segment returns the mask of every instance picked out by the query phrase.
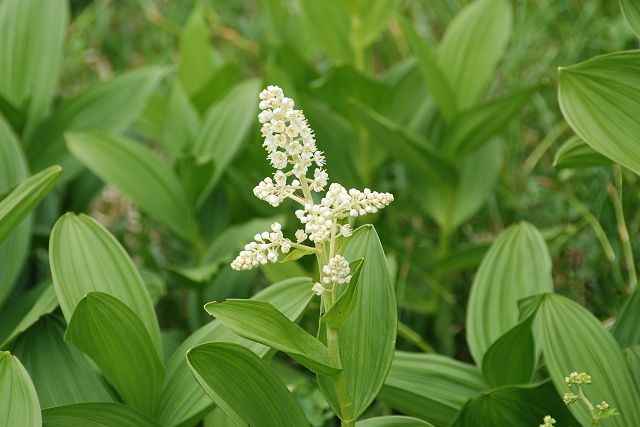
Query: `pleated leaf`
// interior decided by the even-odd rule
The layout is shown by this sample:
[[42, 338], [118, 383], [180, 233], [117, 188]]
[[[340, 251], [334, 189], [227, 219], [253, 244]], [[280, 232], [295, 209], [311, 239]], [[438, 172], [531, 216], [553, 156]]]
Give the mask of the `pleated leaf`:
[[[173, 354], [166, 365], [166, 372], [162, 402], [157, 418], [162, 420], [167, 426], [186, 425], [199, 419], [213, 407], [211, 400], [193, 377], [186, 363], [185, 355], [189, 349], [203, 343], [214, 342], [224, 342], [240, 344], [246, 347], [261, 357], [268, 355], [270, 348], [263, 345], [240, 337], [225, 327], [221, 322], [214, 320], [195, 332], [183, 342]], [[310, 278], [298, 277], [279, 282], [255, 294], [251, 299], [267, 301], [292, 320], [299, 318], [312, 298]]]
[[295, 398], [267, 364], [253, 352], [239, 344], [221, 343], [211, 343], [197, 346], [187, 352], [187, 361], [195, 377], [206, 392], [219, 407], [239, 425], [284, 427], [288, 426], [297, 427], [309, 425]]
[[[354, 419], [358, 418], [375, 398], [382, 387], [393, 360], [397, 326], [397, 312], [394, 289], [389, 276], [385, 254], [375, 229], [372, 225], [365, 225], [356, 230], [348, 240], [343, 255], [348, 260], [365, 259], [360, 274], [362, 285], [357, 288], [356, 307], [340, 329], [340, 359], [352, 404], [352, 415]], [[340, 414], [340, 408], [332, 381], [329, 377], [318, 376], [319, 385], [325, 397], [336, 413]], [[327, 324], [321, 323], [319, 338], [324, 341], [326, 337], [324, 328]], [[338, 297], [347, 290], [338, 287]]]
[[63, 136], [64, 132], [71, 131], [97, 130], [116, 133], [125, 130], [132, 125], [142, 110], [147, 99], [168, 70], [158, 67], [148, 67], [124, 73], [106, 81], [97, 82], [75, 93], [60, 103], [54, 110], [35, 130], [29, 141], [28, 158], [33, 170], [38, 171], [53, 164], [61, 164], [65, 170], [64, 181], [71, 179], [81, 170], [82, 166], [68, 151]]
[[112, 402], [97, 402], [93, 403], [85, 403], [54, 407], [42, 411], [42, 415], [43, 427], [76, 427], [80, 426], [85, 427], [160, 427], [161, 424], [130, 407], [123, 404]]
[[249, 340], [255, 341], [286, 353], [312, 371], [320, 374], [331, 375], [338, 373], [340, 369], [330, 364], [326, 346], [284, 315], [269, 303], [265, 301], [232, 299], [220, 303], [214, 302], [205, 305], [205, 310], [233, 332]]
[[192, 96], [196, 94], [207, 84], [213, 73], [215, 63], [214, 56], [214, 52], [209, 41], [211, 31], [207, 22], [202, 12], [201, 7], [196, 5], [190, 15], [185, 25], [180, 38], [180, 60], [178, 70], [178, 75], [180, 83], [188, 95]]
[[608, 165], [612, 164], [611, 160], [596, 151], [578, 137], [572, 137], [560, 146], [555, 155], [553, 164], [555, 168], [559, 169], [572, 168], [583, 168], [587, 167]]
[[67, 145], [74, 156], [104, 181], [115, 186], [125, 195], [129, 197], [147, 214], [179, 236], [188, 241], [193, 241], [196, 233], [196, 224], [184, 190], [180, 182], [168, 166], [164, 163], [149, 149], [134, 141], [111, 135], [93, 132], [77, 132], [66, 135]]
[[133, 311], [117, 299], [107, 294], [99, 292], [90, 292], [77, 304], [64, 337], [86, 354], [94, 361], [105, 377], [117, 390], [125, 402], [148, 415], [153, 415], [158, 408], [164, 376], [164, 368], [145, 327]]
[[12, 347], [12, 351], [19, 357], [30, 376], [37, 392], [41, 408], [45, 409], [51, 407], [86, 402], [102, 401], [107, 402], [115, 400], [114, 395], [104, 378], [82, 353], [71, 344], [63, 341], [66, 325], [63, 320], [55, 316], [45, 316], [17, 339]]
[[[29, 244], [32, 226], [32, 222], [29, 218], [21, 222], [0, 245], [0, 307], [11, 291], [20, 273], [28, 255]], [[17, 185], [28, 177], [28, 172], [26, 160], [17, 138], [0, 114], [0, 194], [6, 194]], [[2, 339], [2, 333], [0, 333], [0, 342]], [[2, 322], [0, 322], [0, 330], [2, 327]], [[0, 349], [5, 348], [0, 344]]]
[[222, 176], [227, 167], [238, 152], [256, 118], [258, 98], [261, 82], [255, 79], [251, 79], [243, 82], [234, 87], [220, 100], [211, 107], [206, 113], [201, 126], [194, 139], [193, 148], [193, 154], [198, 157], [213, 159], [214, 171], [198, 200], [199, 207]]
[[305, 18], [304, 25], [305, 30], [312, 34], [313, 38], [317, 45], [322, 47], [324, 53], [336, 64], [343, 64], [351, 61], [353, 56], [353, 48], [349, 39], [350, 28], [349, 15], [343, 6], [343, 2], [336, 0], [327, 0], [320, 2], [313, 0], [303, 0], [299, 3]]
[[519, 323], [507, 332], [491, 345], [482, 359], [482, 372], [488, 384], [492, 387], [507, 385], [525, 384], [530, 382], [534, 373], [536, 361], [536, 351], [532, 328], [534, 316], [531, 316]]
[[0, 349], [6, 349], [9, 343], [35, 323], [43, 316], [52, 312], [58, 307], [57, 299], [53, 287], [50, 283], [42, 283], [34, 288], [23, 294], [4, 310], [0, 314]]
[[640, 112], [640, 51], [623, 51], [600, 56], [559, 70], [559, 103], [562, 113], [577, 135], [598, 152], [640, 175], [640, 146], [637, 136], [640, 132], [640, 121], [636, 120]]
[[475, 104], [491, 79], [495, 69], [506, 48], [511, 35], [512, 19], [512, 6], [508, 0], [475, 0], [461, 11], [454, 19], [447, 28], [438, 49], [438, 62], [444, 74], [448, 78], [450, 85], [454, 90], [459, 108], [463, 110], [468, 108]]
[[639, 38], [640, 36], [640, 4], [635, 0], [619, 0], [620, 6], [623, 14], [632, 29]]
[[444, 356], [429, 354], [401, 352], [397, 351], [391, 369], [379, 397], [384, 402], [392, 408], [403, 413], [431, 422], [435, 427], [448, 427], [467, 400], [488, 388], [480, 372], [475, 366], [463, 363]]
[[528, 427], [540, 425], [546, 415], [551, 415], [557, 422], [558, 426], [578, 426], [577, 422], [571, 415], [550, 381], [534, 385], [510, 386], [502, 387], [485, 392], [469, 400], [462, 409], [452, 427], [495, 427], [499, 426], [520, 427]]
[[395, 14], [398, 8], [403, 2], [403, 0], [381, 0], [374, 2], [361, 2], [358, 13], [359, 17], [359, 24], [353, 28], [355, 34], [354, 37], [362, 48], [368, 46], [374, 42], [387, 25], [389, 21]]
[[27, 127], [30, 128], [47, 110], [54, 95], [62, 60], [63, 46], [68, 20], [68, 6], [66, 0], [54, 0], [43, 2], [36, 0], [5, 0], [0, 5], [0, 95], [17, 108], [24, 108], [27, 113]]
[[62, 169], [58, 166], [53, 166], [24, 180], [5, 197], [0, 200], [0, 242], [1, 244], [30, 212], [47, 194], [53, 187]]
[[416, 418], [404, 416], [399, 416], [386, 416], [371, 418], [357, 422], [355, 427], [433, 427], [433, 425], [423, 420]]
[[[542, 301], [538, 310], [537, 323], [540, 330], [541, 345], [547, 369], [558, 393], [563, 394], [569, 390], [564, 382], [565, 376], [572, 372], [587, 372], [592, 378], [592, 384], [585, 386], [584, 391], [592, 401], [606, 400], [611, 406], [617, 408], [621, 415], [606, 419], [607, 426], [618, 427], [640, 425], [640, 395], [621, 349], [613, 337], [593, 315], [578, 304], [563, 296], [548, 294]], [[570, 406], [571, 413], [584, 425], [591, 425], [591, 418], [586, 408], [581, 405], [575, 404]]]
[[82, 214], [78, 215], [67, 213], [58, 220], [52, 229], [49, 245], [49, 258], [54, 287], [59, 303], [66, 320], [70, 321], [72, 313], [80, 300], [88, 293], [94, 291], [104, 292], [118, 299], [132, 309], [144, 324], [157, 351], [161, 354], [159, 329], [155, 312], [145, 285], [137, 269], [119, 242], [101, 225], [89, 216]]
[[510, 227], [495, 239], [480, 266], [472, 284], [466, 318], [466, 337], [474, 360], [480, 365], [487, 349], [501, 336], [519, 322], [518, 300], [532, 295], [554, 291], [551, 273], [551, 260], [543, 237], [535, 227], [525, 222]]
[[37, 395], [32, 382], [27, 372], [18, 359], [8, 352], [0, 352], [0, 425], [7, 426], [41, 427], [41, 413]]
[[613, 335], [623, 349], [640, 344], [640, 286], [636, 285], [635, 289], [623, 306], [621, 311], [616, 320], [611, 331]]

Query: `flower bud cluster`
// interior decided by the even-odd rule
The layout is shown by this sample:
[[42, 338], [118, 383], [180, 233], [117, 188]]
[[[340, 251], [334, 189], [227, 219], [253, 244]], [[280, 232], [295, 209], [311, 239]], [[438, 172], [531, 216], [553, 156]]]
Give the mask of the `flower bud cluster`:
[[231, 267], [236, 270], [248, 270], [269, 262], [276, 263], [279, 256], [278, 250], [283, 253], [288, 253], [291, 249], [292, 244], [290, 240], [284, 237], [279, 223], [276, 222], [271, 225], [271, 232], [266, 231], [255, 235], [253, 242], [248, 243], [231, 264]]
[[539, 427], [553, 427], [556, 422], [556, 420], [550, 416], [548, 415], [546, 416], [545, 416], [543, 420], [543, 424], [540, 424]]
[[348, 261], [341, 255], [335, 255], [322, 269], [323, 276], [322, 282], [327, 285], [332, 283], [337, 284], [348, 284], [352, 277], [350, 273], [350, 269]]
[[573, 372], [565, 377], [565, 382], [568, 386], [577, 385], [587, 384], [591, 384], [591, 376], [584, 372], [581, 373]]
[[[291, 98], [285, 97], [282, 89], [277, 86], [269, 86], [258, 95], [261, 100], [258, 107], [262, 110], [258, 117], [259, 121], [262, 125], [261, 132], [264, 139], [263, 145], [268, 153], [267, 157], [273, 167], [278, 170], [272, 181], [269, 177], [263, 181], [253, 190], [256, 196], [275, 206], [287, 197], [287, 192], [292, 192], [299, 187], [299, 179], [306, 178], [310, 168], [315, 164], [316, 168], [313, 172], [313, 177], [310, 181], [310, 187], [317, 192], [322, 191], [328, 182], [328, 174], [322, 168], [325, 162], [324, 154], [317, 148], [314, 135], [308, 124], [303, 112], [294, 108], [294, 102]], [[287, 178], [293, 174], [296, 178], [291, 184], [287, 186]]]

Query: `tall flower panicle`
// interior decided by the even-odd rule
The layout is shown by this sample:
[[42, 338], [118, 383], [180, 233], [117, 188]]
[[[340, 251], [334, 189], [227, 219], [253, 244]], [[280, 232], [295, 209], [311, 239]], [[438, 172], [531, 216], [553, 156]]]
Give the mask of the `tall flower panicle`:
[[[347, 189], [336, 183], [332, 183], [324, 196], [316, 203], [311, 193], [324, 191], [329, 179], [328, 173], [323, 168], [325, 164], [324, 154], [317, 148], [314, 134], [302, 110], [294, 109], [295, 102], [286, 96], [279, 86], [268, 86], [260, 95], [258, 120], [262, 125], [263, 146], [267, 152], [267, 159], [275, 171], [272, 177], [265, 177], [253, 190], [255, 196], [275, 207], [290, 199], [300, 204], [301, 208], [294, 213], [304, 227], [295, 232], [295, 242], [285, 238], [282, 234], [280, 225], [256, 236], [255, 241], [247, 244], [230, 266], [238, 271], [257, 267], [268, 262], [277, 262], [279, 253], [287, 253], [292, 247], [308, 251], [323, 251], [334, 246], [336, 237], [348, 238], [352, 233], [349, 218], [376, 213], [394, 200], [392, 194], [373, 191], [367, 188], [363, 190]], [[327, 287], [350, 282], [349, 262], [341, 256], [333, 254], [333, 249], [328, 250], [328, 262], [322, 269], [322, 283], [315, 283], [312, 290], [320, 296]], [[315, 248], [303, 245], [307, 239], [315, 244]]]

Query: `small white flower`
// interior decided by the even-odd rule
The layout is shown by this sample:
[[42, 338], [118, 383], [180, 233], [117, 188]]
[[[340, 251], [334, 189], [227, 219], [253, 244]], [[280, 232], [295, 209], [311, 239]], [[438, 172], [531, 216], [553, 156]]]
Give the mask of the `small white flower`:
[[344, 238], [349, 237], [351, 236], [353, 231], [352, 230], [351, 226], [349, 224], [345, 224], [340, 227], [340, 233]]
[[322, 295], [325, 290], [324, 286], [320, 283], [315, 282], [312, 288], [312, 291], [317, 295]]
[[548, 415], [546, 416], [545, 416], [543, 420], [543, 424], [540, 424], [539, 427], [554, 427], [554, 425], [556, 422], [557, 421], [550, 416]]
[[307, 239], [308, 236], [307, 235], [303, 229], [298, 229], [295, 234], [296, 239], [297, 243], [300, 243]]

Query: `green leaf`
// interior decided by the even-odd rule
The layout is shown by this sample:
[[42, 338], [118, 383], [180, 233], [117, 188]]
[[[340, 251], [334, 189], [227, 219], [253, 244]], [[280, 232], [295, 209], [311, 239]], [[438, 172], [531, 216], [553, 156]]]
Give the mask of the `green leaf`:
[[427, 42], [422, 40], [415, 30], [413, 24], [402, 17], [399, 22], [410, 46], [418, 62], [419, 69], [432, 97], [436, 103], [442, 115], [447, 121], [451, 121], [457, 114], [458, 108], [454, 91], [443, 71], [437, 63], [437, 59], [435, 54]]
[[108, 134], [90, 132], [75, 132], [66, 134], [68, 148], [74, 156], [104, 181], [115, 186], [125, 195], [130, 198], [146, 213], [179, 236], [188, 241], [193, 241], [196, 233], [196, 223], [190, 210], [186, 195], [178, 179], [167, 166], [149, 149], [137, 142]]
[[251, 79], [238, 84], [227, 94], [207, 111], [202, 124], [194, 139], [193, 148], [193, 154], [198, 157], [209, 158], [213, 160], [215, 169], [198, 201], [199, 207], [210, 192], [216, 185], [227, 167], [241, 148], [243, 142], [256, 118], [257, 104], [261, 82], [255, 79]]
[[640, 153], [637, 136], [640, 132], [640, 123], [636, 118], [636, 112], [640, 110], [640, 51], [623, 51], [600, 56], [559, 70], [559, 103], [562, 113], [577, 135], [598, 152], [640, 175]]
[[392, 408], [406, 414], [420, 418], [430, 422], [439, 427], [449, 426], [458, 412], [469, 398], [488, 388], [481, 374], [475, 366], [463, 363], [441, 355], [416, 353], [410, 353], [397, 351], [391, 369], [379, 397], [384, 402]]
[[62, 169], [58, 166], [53, 166], [43, 171], [30, 177], [22, 182], [10, 193], [0, 201], [0, 242], [1, 244], [30, 212], [47, 194], [53, 187]]
[[292, 321], [266, 301], [231, 299], [220, 303], [212, 302], [205, 305], [205, 310], [233, 332], [247, 339], [258, 342], [284, 352], [309, 369], [317, 373], [327, 375], [333, 375], [339, 372], [339, 368], [331, 365], [328, 356], [327, 347], [318, 340]]
[[[365, 259], [360, 274], [360, 280], [364, 285], [357, 287], [355, 308], [340, 330], [339, 343], [341, 364], [352, 405], [352, 415], [355, 420], [364, 412], [377, 395], [383, 384], [392, 363], [395, 346], [397, 323], [397, 312], [394, 287], [390, 281], [385, 254], [375, 229], [372, 225], [364, 225], [355, 231], [347, 241], [343, 256], [348, 260]], [[318, 375], [318, 382], [323, 394], [334, 411], [341, 416], [340, 409], [332, 379]], [[326, 323], [322, 322], [318, 333], [321, 340], [325, 340], [325, 329]], [[338, 298], [347, 290], [338, 288]]]
[[575, 426], [577, 423], [554, 389], [553, 384], [549, 381], [534, 385], [512, 386], [503, 387], [484, 392], [468, 401], [451, 427], [493, 427], [497, 426], [528, 427], [540, 425], [546, 415], [551, 415], [557, 422], [559, 426]]
[[79, 302], [74, 311], [64, 338], [71, 342], [93, 360], [106, 378], [115, 388], [126, 403], [148, 415], [153, 415], [157, 409], [160, 401], [164, 372], [163, 365], [143, 324], [133, 311], [117, 299], [107, 294], [99, 292], [90, 292]]
[[386, 416], [371, 418], [357, 422], [355, 427], [433, 427], [433, 425], [425, 421], [416, 418], [404, 416], [399, 416]]
[[66, 325], [62, 319], [57, 316], [45, 316], [18, 338], [13, 345], [12, 350], [21, 361], [31, 377], [37, 393], [41, 408], [95, 401], [114, 401], [114, 394], [102, 376], [83, 354], [72, 345], [63, 340]]
[[423, 194], [423, 208], [437, 223], [442, 229], [451, 231], [456, 229], [465, 221], [475, 214], [483, 205], [494, 187], [502, 168], [503, 156], [502, 157], [503, 147], [500, 140], [496, 140], [482, 147], [472, 156], [465, 158], [458, 167], [457, 182], [449, 186], [443, 185], [437, 185], [427, 182], [422, 190]]
[[[204, 414], [212, 409], [212, 401], [194, 379], [186, 363], [185, 354], [191, 348], [207, 342], [226, 342], [244, 345], [261, 357], [267, 355], [270, 349], [264, 345], [253, 342], [240, 337], [229, 330], [220, 322], [216, 320], [209, 323], [195, 332], [181, 344], [171, 357], [167, 364], [162, 403], [157, 418], [162, 420], [167, 426], [187, 425], [201, 419]], [[310, 278], [302, 278], [289, 279], [275, 284], [254, 295], [252, 299], [267, 301], [292, 320], [297, 320], [313, 297]]]
[[640, 346], [636, 346], [628, 348], [624, 351], [627, 363], [632, 374], [636, 385], [640, 390]]
[[488, 384], [492, 387], [529, 383], [533, 377], [536, 361], [536, 351], [532, 328], [534, 316], [531, 315], [508, 331], [491, 345], [482, 359], [482, 372]]
[[638, 37], [640, 37], [640, 6], [637, 1], [633, 0], [618, 0], [623, 14], [632, 30], [633, 30]]
[[56, 297], [53, 287], [50, 283], [42, 283], [34, 288], [26, 292], [18, 298], [0, 314], [0, 349], [6, 349], [8, 345], [18, 336], [36, 322], [43, 316], [52, 312], [59, 306]]
[[347, 287], [347, 289], [334, 304], [329, 311], [325, 312], [321, 317], [321, 321], [325, 321], [330, 328], [340, 329], [355, 308], [357, 303], [357, 292], [358, 284], [360, 283], [359, 278], [363, 262], [361, 258], [350, 263], [349, 267], [352, 277]]
[[69, 322], [76, 306], [87, 293], [97, 291], [106, 293], [118, 299], [134, 311], [145, 326], [159, 356], [161, 353], [160, 335], [156, 315], [144, 283], [135, 266], [123, 248], [111, 234], [100, 223], [85, 215], [75, 215], [68, 212], [56, 222], [51, 233], [49, 248], [50, 267], [55, 291], [65, 319]]
[[497, 134], [505, 128], [530, 100], [539, 88], [529, 88], [490, 102], [476, 106], [457, 115], [445, 137], [443, 145], [447, 151], [455, 158], [464, 157], [474, 152], [487, 143]]
[[206, 392], [219, 407], [239, 425], [266, 426], [283, 427], [288, 426], [297, 427], [309, 424], [292, 394], [263, 360], [246, 348], [237, 344], [221, 343], [211, 343], [197, 346], [187, 352], [187, 361], [195, 377]]
[[[27, 258], [32, 227], [32, 222], [29, 218], [21, 222], [5, 239], [0, 245], [0, 306], [11, 292]], [[28, 177], [27, 163], [19, 142], [0, 114], [0, 194], [6, 194], [22, 181]], [[2, 339], [2, 333], [0, 333], [0, 343]], [[2, 327], [2, 322], [0, 322], [0, 330]], [[0, 344], [0, 349], [4, 347]]]
[[54, 95], [62, 62], [63, 45], [68, 21], [68, 9], [66, 0], [51, 0], [44, 3], [38, 0], [5, 0], [0, 5], [0, 68], [0, 94], [13, 105], [27, 111], [27, 127], [31, 128], [46, 112]]
[[490, 80], [499, 61], [505, 50], [510, 37], [512, 24], [512, 6], [508, 0], [475, 0], [461, 11], [448, 26], [438, 49], [438, 62], [443, 73], [448, 78], [450, 85], [454, 90], [459, 108], [463, 110], [473, 106], [483, 92]]
[[632, 294], [627, 300], [623, 306], [611, 330], [613, 335], [623, 349], [629, 347], [635, 346], [640, 344], [640, 286], [636, 285]]
[[610, 165], [613, 163], [609, 159], [597, 152], [581, 139], [574, 136], [565, 142], [558, 150], [555, 155], [553, 164], [555, 168], [559, 169], [572, 168], [582, 168], [596, 166]]
[[471, 353], [476, 363], [480, 364], [485, 353], [496, 340], [519, 322], [518, 300], [533, 295], [546, 292], [553, 292], [553, 285], [551, 273], [551, 260], [544, 239], [535, 227], [525, 222], [510, 227], [495, 239], [479, 268], [472, 284], [466, 319], [467, 330], [466, 334]]
[[86, 427], [160, 427], [160, 424], [134, 409], [123, 404], [112, 402], [95, 402], [93, 403], [84, 403], [50, 408], [42, 411], [43, 427], [75, 427], [79, 426]]
[[61, 164], [65, 170], [63, 178], [67, 181], [74, 177], [81, 169], [81, 165], [68, 153], [63, 136], [66, 131], [74, 131], [97, 130], [117, 133], [127, 129], [136, 119], [142, 110], [148, 98], [168, 69], [157, 67], [149, 67], [122, 74], [110, 80], [93, 84], [64, 100], [35, 130], [29, 141], [28, 158], [33, 170], [38, 171], [53, 164]]
[[387, 25], [389, 21], [395, 14], [397, 10], [403, 1], [401, 0], [381, 0], [373, 2], [363, 2], [358, 13], [359, 23], [353, 27], [354, 38], [359, 45], [361, 49], [365, 48], [374, 42]]
[[315, 254], [317, 249], [311, 248], [296, 248], [287, 253], [283, 258], [278, 261], [280, 263], [285, 263], [295, 261], [308, 255]]
[[[559, 395], [569, 391], [564, 381], [565, 376], [572, 372], [587, 372], [592, 377], [592, 384], [585, 386], [584, 390], [587, 397], [594, 401], [606, 400], [611, 406], [617, 408], [621, 415], [606, 420], [607, 426], [616, 427], [640, 425], [640, 397], [631, 373], [621, 349], [613, 337], [594, 316], [578, 304], [563, 296], [548, 294], [543, 299], [538, 310], [536, 325], [540, 331], [541, 345], [547, 369]], [[569, 407], [574, 416], [584, 425], [591, 425], [591, 416], [583, 405], [574, 404]]]
[[37, 427], [41, 426], [41, 417], [40, 408], [36, 392], [27, 372], [18, 359], [8, 352], [0, 352], [0, 425], [7, 426], [14, 426]]
[[180, 60], [178, 70], [178, 74], [179, 80], [188, 95], [194, 95], [207, 84], [214, 68], [215, 63], [214, 52], [209, 42], [210, 34], [210, 28], [203, 15], [199, 4], [196, 4], [186, 23], [180, 38]]
[[188, 149], [194, 138], [201, 123], [197, 111], [189, 99], [180, 82], [176, 80], [173, 84], [167, 102], [167, 110], [163, 132], [160, 141], [171, 157], [174, 161], [183, 155]]
[[304, 17], [305, 24], [303, 28], [312, 34], [317, 45], [321, 46], [328, 57], [336, 64], [341, 64], [351, 62], [353, 55], [353, 49], [349, 39], [350, 27], [349, 16], [339, 0], [327, 0], [320, 2], [313, 0], [301, 0], [300, 4]]

